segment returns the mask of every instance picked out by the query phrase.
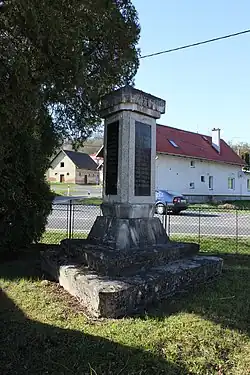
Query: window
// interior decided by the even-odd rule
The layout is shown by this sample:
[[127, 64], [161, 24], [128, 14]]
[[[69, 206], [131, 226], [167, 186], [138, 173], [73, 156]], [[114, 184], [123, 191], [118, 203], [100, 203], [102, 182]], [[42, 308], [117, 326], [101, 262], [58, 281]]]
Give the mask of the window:
[[247, 179], [247, 190], [250, 191], [250, 179]]
[[209, 176], [209, 189], [212, 190], [213, 188], [213, 176]]
[[194, 168], [195, 166], [195, 161], [191, 160], [190, 165], [190, 167]]
[[205, 182], [205, 176], [201, 176], [201, 182]]
[[233, 178], [229, 177], [228, 180], [228, 189], [233, 190], [235, 189], [235, 178]]
[[190, 189], [194, 189], [195, 187], [195, 186], [194, 182], [191, 182], [189, 186], [190, 186]]
[[55, 173], [56, 176], [58, 173]]
[[173, 140], [169, 140], [170, 143], [173, 147], [178, 148], [178, 146]]
[[79, 176], [81, 176], [81, 172], [79, 172]]
[[64, 162], [61, 162], [60, 165], [60, 167], [64, 167]]
[[69, 176], [69, 173], [66, 174]]

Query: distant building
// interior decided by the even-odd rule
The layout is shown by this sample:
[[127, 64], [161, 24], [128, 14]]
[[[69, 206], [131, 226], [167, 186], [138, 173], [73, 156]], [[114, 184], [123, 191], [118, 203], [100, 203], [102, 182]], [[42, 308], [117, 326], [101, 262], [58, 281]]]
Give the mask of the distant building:
[[99, 184], [103, 185], [103, 157], [98, 156], [100, 151], [102, 151], [103, 145], [98, 151], [97, 153], [93, 154], [90, 155], [91, 158], [95, 161], [98, 166], [97, 168], [99, 172]]
[[[209, 136], [161, 125], [157, 125], [156, 132], [156, 149], [157, 153], [156, 166], [156, 189], [165, 189], [181, 193], [194, 202], [208, 201], [212, 199], [222, 200], [243, 199], [250, 199], [250, 174], [243, 171], [245, 163], [230, 147], [220, 136], [220, 129], [212, 129], [212, 136]], [[96, 156], [103, 157], [103, 148], [101, 148]]]
[[220, 136], [220, 129], [212, 129], [212, 136], [204, 135], [170, 127], [157, 125], [157, 153], [158, 157], [156, 161], [156, 187], [160, 189], [167, 189], [183, 193], [186, 196], [192, 201], [207, 201], [213, 199], [222, 200], [226, 200], [250, 197], [250, 183], [249, 176], [242, 171], [245, 163], [230, 147]]
[[79, 152], [64, 150], [60, 150], [51, 162], [51, 166], [47, 173], [47, 177], [50, 182], [54, 182], [84, 184], [99, 184], [99, 177], [98, 164], [87, 154]]

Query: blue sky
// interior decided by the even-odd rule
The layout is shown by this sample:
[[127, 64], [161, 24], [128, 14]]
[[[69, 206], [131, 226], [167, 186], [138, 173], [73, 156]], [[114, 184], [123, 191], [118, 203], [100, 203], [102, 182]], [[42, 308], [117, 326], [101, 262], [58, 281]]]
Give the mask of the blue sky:
[[[237, 37], [213, 43], [142, 60], [140, 67], [135, 79], [136, 87], [166, 100], [167, 104], [166, 114], [162, 117], [159, 123], [209, 135], [213, 127], [220, 127], [222, 131], [222, 137], [227, 141], [231, 140], [235, 143], [246, 141], [250, 143], [250, 33]], [[250, 28], [250, 0], [212, 0], [208, 1], [192, 0], [132, 0], [138, 12], [141, 26], [141, 39], [139, 45], [142, 55], [150, 53], [241, 31]]]

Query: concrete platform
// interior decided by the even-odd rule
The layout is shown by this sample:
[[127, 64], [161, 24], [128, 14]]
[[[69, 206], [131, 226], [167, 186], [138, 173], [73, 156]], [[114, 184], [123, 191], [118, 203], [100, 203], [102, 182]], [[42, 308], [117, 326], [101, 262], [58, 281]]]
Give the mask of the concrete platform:
[[133, 275], [120, 277], [103, 276], [82, 264], [73, 264], [62, 258], [58, 257], [57, 250], [42, 252], [42, 268], [47, 273], [72, 295], [78, 298], [83, 305], [90, 316], [97, 317], [115, 318], [130, 315], [144, 309], [148, 305], [173, 295], [178, 292], [182, 291], [220, 275], [222, 268], [223, 260], [217, 257], [195, 256], [174, 261], [163, 265], [155, 266], [145, 271], [142, 270]]

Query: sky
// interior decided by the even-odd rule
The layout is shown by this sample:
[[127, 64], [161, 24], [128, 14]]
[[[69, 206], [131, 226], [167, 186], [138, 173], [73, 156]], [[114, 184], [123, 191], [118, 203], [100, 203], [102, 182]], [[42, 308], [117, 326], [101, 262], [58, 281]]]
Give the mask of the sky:
[[[208, 135], [210, 135], [212, 128], [217, 127], [221, 128], [223, 138], [234, 143], [243, 142], [250, 142], [250, 33], [229, 39], [141, 60], [140, 66], [135, 79], [135, 84], [137, 88], [166, 100], [167, 105], [166, 114], [162, 116], [158, 123]], [[250, 0], [212, 0], [208, 1], [192, 0], [132, 0], [138, 12], [141, 28], [141, 38], [139, 44], [142, 55], [177, 47], [228, 34], [250, 29]]]

